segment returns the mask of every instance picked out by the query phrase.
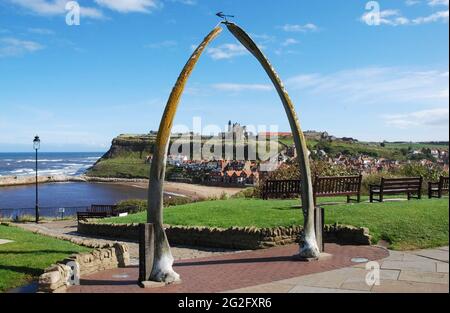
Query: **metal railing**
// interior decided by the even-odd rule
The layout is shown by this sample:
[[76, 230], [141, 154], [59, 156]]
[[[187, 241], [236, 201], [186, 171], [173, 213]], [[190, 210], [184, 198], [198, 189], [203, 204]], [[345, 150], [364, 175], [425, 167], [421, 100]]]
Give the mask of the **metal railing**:
[[[61, 206], [61, 207], [39, 207], [40, 217], [44, 218], [61, 219], [73, 217], [77, 216], [77, 212], [86, 212], [89, 208], [88, 206], [66, 207]], [[18, 220], [22, 219], [26, 217], [31, 217], [35, 215], [35, 208], [0, 208], [0, 220]]]

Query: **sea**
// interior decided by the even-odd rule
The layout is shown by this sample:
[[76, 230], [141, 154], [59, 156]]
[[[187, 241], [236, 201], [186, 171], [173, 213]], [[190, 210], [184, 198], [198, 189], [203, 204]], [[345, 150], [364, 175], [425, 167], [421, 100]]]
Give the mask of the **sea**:
[[[61, 218], [75, 215], [79, 211], [84, 211], [93, 204], [115, 204], [119, 201], [129, 199], [147, 199], [147, 189], [129, 185], [106, 183], [67, 182], [69, 183], [56, 183], [40, 184], [38, 187], [40, 214], [43, 217]], [[38, 164], [38, 174], [49, 176], [59, 175], [74, 176], [83, 175], [104, 153], [45, 153], [39, 153]], [[36, 194], [35, 185], [0, 187], [0, 218], [14, 218], [25, 215], [33, 216], [35, 211], [35, 200]], [[0, 153], [0, 176], [35, 176], [35, 153]]]
[[[38, 167], [39, 175], [46, 176], [63, 175], [70, 176], [74, 176], [82, 174], [98, 160], [104, 153], [66, 153], [44, 152], [38, 154]], [[35, 153], [31, 152], [32, 153], [0, 153], [0, 176], [28, 176], [35, 175]]]

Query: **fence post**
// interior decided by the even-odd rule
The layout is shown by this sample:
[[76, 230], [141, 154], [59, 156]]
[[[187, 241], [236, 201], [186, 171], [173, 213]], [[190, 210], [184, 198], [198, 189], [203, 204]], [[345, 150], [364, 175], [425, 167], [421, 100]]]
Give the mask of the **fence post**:
[[325, 250], [325, 245], [323, 235], [324, 231], [324, 227], [325, 213], [324, 209], [316, 206], [315, 209], [315, 231], [317, 243], [320, 251], [322, 254]]

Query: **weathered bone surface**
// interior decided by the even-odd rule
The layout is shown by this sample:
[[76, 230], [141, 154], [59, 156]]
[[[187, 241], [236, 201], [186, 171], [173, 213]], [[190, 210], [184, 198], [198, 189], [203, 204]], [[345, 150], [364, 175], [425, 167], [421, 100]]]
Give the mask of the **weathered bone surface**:
[[203, 52], [208, 44], [219, 35], [222, 30], [221, 26], [216, 26], [208, 35], [193, 53], [178, 78], [169, 98], [161, 121], [156, 141], [155, 150], [153, 156], [150, 174], [150, 179], [148, 195], [149, 199], [148, 215], [147, 220], [154, 225], [154, 232], [155, 240], [153, 269], [149, 280], [168, 283], [172, 283], [177, 281], [181, 278], [172, 268], [174, 259], [171, 253], [169, 244], [163, 226], [163, 187], [166, 165], [167, 154], [172, 127], [178, 105], [188, 79]]
[[[155, 245], [153, 267], [150, 280], [169, 283], [175, 282], [180, 279], [179, 275], [173, 271], [173, 260], [166, 234], [163, 227], [163, 187], [166, 165], [167, 154], [172, 127], [178, 105], [188, 79], [207, 45], [219, 35], [222, 29], [217, 25], [194, 52], [178, 78], [170, 96], [161, 121], [152, 162], [150, 175], [149, 192], [148, 222], [154, 224]], [[320, 253], [317, 245], [314, 228], [314, 207], [312, 185], [307, 146], [292, 102], [281, 80], [268, 60], [247, 33], [233, 23], [225, 22], [225, 24], [230, 31], [258, 60], [272, 81], [280, 97], [286, 112], [294, 138], [299, 159], [301, 175], [303, 179], [302, 190], [303, 213], [305, 218], [304, 235], [300, 249], [300, 256], [306, 258], [317, 258]]]
[[299, 121], [292, 102], [280, 78], [266, 57], [247, 33], [234, 23], [225, 22], [225, 24], [230, 31], [256, 58], [260, 63], [272, 81], [280, 97], [285, 109], [290, 125], [298, 155], [302, 180], [302, 190], [301, 195], [303, 207], [304, 221], [304, 236], [300, 250], [300, 257], [307, 258], [317, 258], [320, 254], [316, 239], [314, 225], [314, 210], [313, 191], [311, 179], [311, 174], [308, 155], [308, 151], [305, 138], [301, 129]]

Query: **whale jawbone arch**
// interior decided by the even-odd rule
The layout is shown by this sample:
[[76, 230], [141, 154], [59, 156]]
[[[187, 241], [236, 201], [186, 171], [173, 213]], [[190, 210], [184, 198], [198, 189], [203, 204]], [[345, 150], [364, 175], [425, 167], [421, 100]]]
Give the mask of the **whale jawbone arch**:
[[[148, 209], [147, 221], [153, 224], [154, 232], [154, 253], [153, 268], [149, 280], [168, 283], [172, 283], [180, 280], [180, 276], [173, 270], [173, 258], [163, 225], [163, 188], [169, 142], [173, 123], [180, 99], [186, 84], [201, 55], [209, 43], [213, 41], [222, 31], [221, 27], [217, 25], [207, 36], [194, 52], [180, 74], [168, 100], [160, 125], [158, 133], [150, 171], [150, 178], [148, 194]], [[305, 139], [300, 127], [299, 121], [295, 112], [293, 104], [281, 80], [268, 60], [247, 33], [234, 23], [224, 22], [230, 32], [256, 57], [272, 81], [279, 95], [285, 109], [294, 138], [300, 165], [300, 172], [302, 179], [302, 190], [301, 194], [304, 218], [304, 235], [301, 243], [299, 256], [303, 258], [317, 258], [320, 254], [316, 239], [314, 227], [314, 203], [308, 152]]]
[[180, 74], [168, 100], [164, 113], [162, 117], [158, 133], [150, 171], [150, 178], [148, 194], [148, 199], [147, 222], [153, 224], [154, 234], [154, 255], [152, 271], [148, 280], [168, 283], [172, 283], [180, 280], [180, 276], [173, 270], [173, 261], [174, 261], [163, 225], [163, 188], [166, 166], [167, 154], [169, 146], [169, 141], [175, 115], [183, 92], [188, 79], [198, 61], [208, 44], [220, 34], [222, 30], [221, 26], [216, 26], [208, 35], [193, 53]]
[[228, 22], [223, 22], [229, 30], [247, 49], [260, 63], [268, 75], [277, 91], [285, 109], [294, 139], [297, 152], [302, 182], [302, 187], [301, 194], [304, 219], [304, 231], [299, 253], [299, 257], [304, 258], [318, 258], [320, 254], [315, 234], [314, 215], [315, 207], [313, 197], [313, 190], [312, 185], [308, 151], [305, 138], [300, 126], [299, 120], [295, 111], [294, 106], [280, 78], [268, 60], [260, 49], [245, 31], [235, 24]]

